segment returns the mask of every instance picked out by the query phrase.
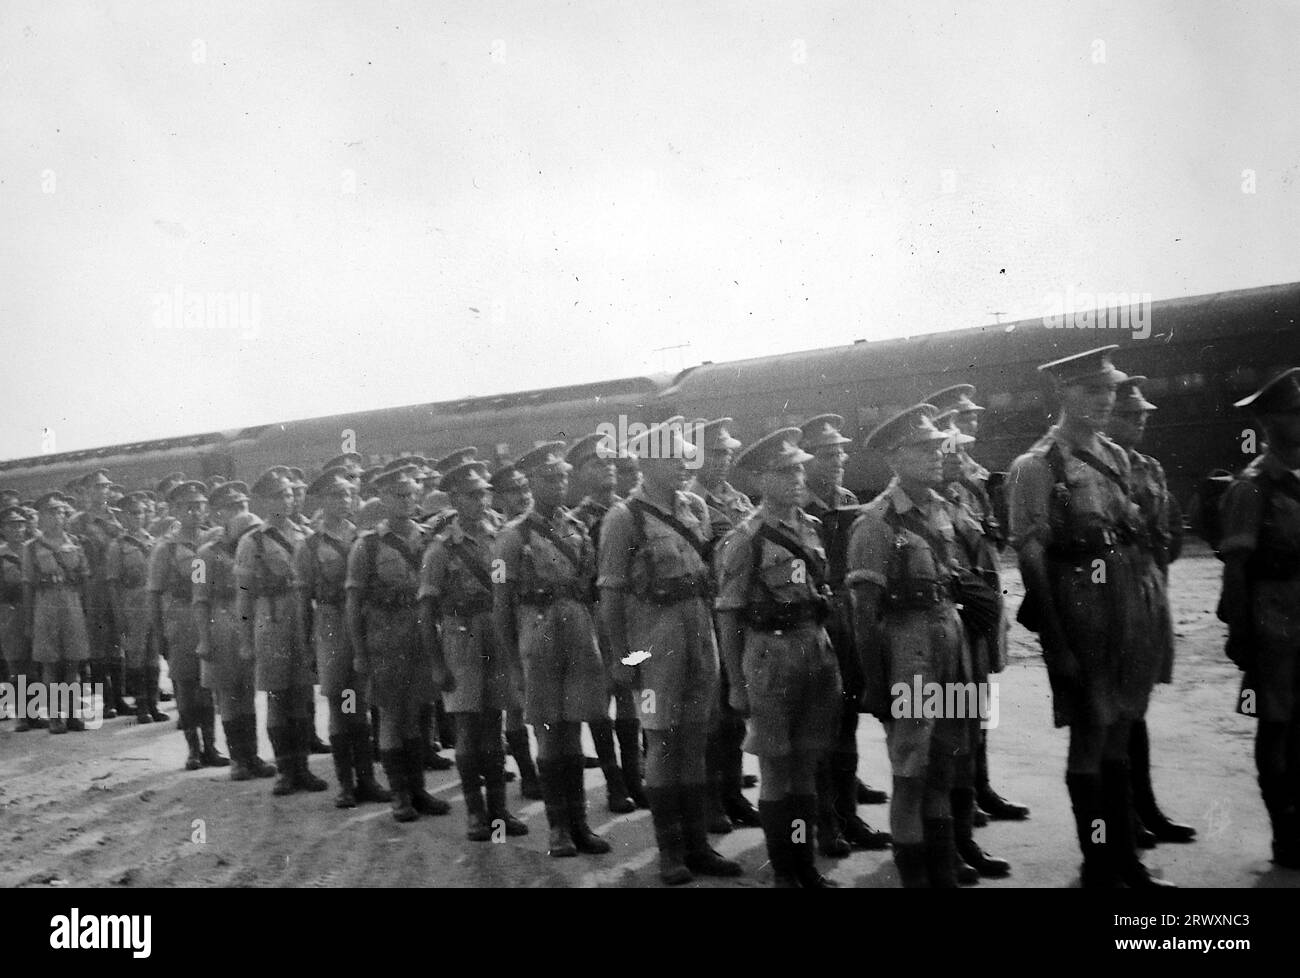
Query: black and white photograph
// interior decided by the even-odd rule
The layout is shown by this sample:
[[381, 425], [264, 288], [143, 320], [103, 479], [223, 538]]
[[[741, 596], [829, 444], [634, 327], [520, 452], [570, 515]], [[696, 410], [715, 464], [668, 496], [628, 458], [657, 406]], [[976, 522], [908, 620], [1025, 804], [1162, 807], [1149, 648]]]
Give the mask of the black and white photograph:
[[[1300, 5], [1290, 0], [1005, 0], [390, 0], [6, 0], [0, 7], [1, 323], [7, 366], [0, 408], [0, 888], [62, 894], [42, 947], [127, 949], [89, 902], [119, 892], [251, 889], [954, 889], [952, 897], [827, 896], [884, 928], [917, 898], [997, 914], [989, 889], [1160, 890], [1140, 898], [1090, 894], [1106, 946], [1214, 952], [1250, 950], [1250, 927], [1230, 892], [1300, 888], [1300, 58]], [[1168, 914], [1177, 889], [1214, 890], [1200, 917]]]

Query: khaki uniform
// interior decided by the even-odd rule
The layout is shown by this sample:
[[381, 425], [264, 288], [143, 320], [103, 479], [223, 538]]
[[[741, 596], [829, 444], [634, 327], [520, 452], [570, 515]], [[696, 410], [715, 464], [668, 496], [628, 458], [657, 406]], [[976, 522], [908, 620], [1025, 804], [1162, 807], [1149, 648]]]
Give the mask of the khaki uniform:
[[[670, 730], [684, 723], [707, 725], [716, 707], [719, 661], [709, 599], [712, 591], [709, 568], [704, 557], [712, 534], [707, 508], [702, 498], [686, 492], [676, 492], [672, 513], [662, 509], [638, 487], [630, 493], [628, 500], [616, 504], [604, 518], [600, 548], [598, 586], [626, 592], [625, 623], [629, 651], [650, 653], [638, 667], [641, 696], [636, 699], [641, 726], [649, 730]], [[679, 525], [691, 539], [668, 523], [668, 519]]]
[[413, 547], [395, 534], [384, 519], [372, 530], [359, 535], [350, 550], [345, 588], [358, 590], [363, 612], [372, 702], [382, 712], [390, 710], [402, 715], [418, 713], [422, 705], [431, 701], [437, 692], [433, 681], [432, 664], [422, 645], [417, 625], [417, 597], [419, 589], [419, 563], [427, 538], [427, 530], [415, 523], [419, 539]]
[[[1221, 506], [1223, 534], [1219, 550], [1225, 559], [1248, 554], [1247, 573], [1250, 584], [1250, 645], [1254, 660], [1244, 675], [1243, 688], [1255, 690], [1255, 714], [1261, 722], [1294, 724], [1300, 696], [1300, 473], [1286, 468], [1273, 454], [1264, 454], [1246, 467], [1225, 493]], [[1245, 711], [1246, 697], [1238, 697], [1238, 711]], [[1225, 621], [1238, 616], [1221, 614]]]
[[712, 491], [708, 490], [695, 478], [687, 485], [687, 491], [702, 498], [708, 509], [710, 522], [715, 542], [720, 543], [728, 532], [754, 511], [754, 505], [746, 494], [734, 488], [730, 483], [723, 481]]
[[494, 556], [502, 561], [507, 583], [515, 588], [517, 641], [525, 679], [525, 720], [532, 724], [601, 720], [608, 718], [608, 687], [591, 610], [596, 573], [595, 552], [583, 524], [563, 510], [552, 521], [532, 511], [508, 523], [498, 536]]
[[317, 676], [324, 696], [334, 698], [357, 686], [353, 665], [353, 656], [344, 613], [348, 555], [357, 535], [352, 523], [345, 523], [343, 529], [337, 532], [324, 529], [322, 523], [315, 533], [298, 546], [294, 554], [294, 586], [306, 592], [312, 602], [312, 635]]
[[146, 576], [146, 587], [149, 592], [160, 595], [164, 632], [163, 636], [169, 674], [175, 683], [201, 680], [201, 672], [197, 651], [199, 636], [191, 608], [195, 559], [202, 540], [202, 534], [191, 539], [183, 536], [183, 531], [178, 527], [154, 543], [151, 551]]
[[97, 660], [117, 658], [120, 653], [118, 627], [115, 622], [110, 589], [106, 576], [109, 547], [124, 531], [120, 523], [112, 516], [95, 515], [85, 511], [77, 514], [70, 523], [67, 532], [78, 538], [85, 554], [89, 570], [84, 592], [84, 600], [88, 638], [90, 642], [91, 658]]
[[276, 692], [313, 685], [314, 679], [310, 650], [301, 648], [297, 632], [297, 609], [293, 587], [294, 579], [293, 556], [295, 548], [306, 538], [306, 533], [290, 520], [281, 528], [264, 523], [253, 528], [242, 536], [237, 546], [235, 558], [236, 585], [254, 598], [254, 642], [257, 690]]
[[120, 599], [124, 620], [115, 622], [128, 669], [140, 669], [156, 664], [157, 647], [150, 639], [152, 625], [148, 608], [147, 580], [149, 557], [155, 541], [144, 531], [129, 533], [124, 531], [109, 544], [106, 559], [105, 580], [110, 589], [115, 583], [120, 589]]
[[455, 681], [455, 691], [443, 694], [443, 706], [448, 713], [477, 713], [518, 709], [522, 704], [521, 683], [513, 674], [510, 658], [498, 651], [492, 618], [492, 553], [497, 534], [496, 518], [491, 514], [469, 527], [457, 515], [434, 537], [424, 554], [420, 575], [419, 599], [434, 597], [439, 617], [439, 629], [444, 660]]
[[933, 759], [967, 753], [970, 747], [966, 718], [923, 716], [923, 704], [913, 698], [918, 682], [923, 693], [933, 683], [946, 690], [970, 681], [972, 673], [965, 632], [956, 608], [953, 580], [957, 567], [957, 539], [949, 506], [933, 491], [925, 507], [915, 504], [895, 478], [881, 495], [868, 504], [852, 527], [847, 554], [846, 583], [868, 582], [882, 589], [880, 612], [886, 647], [863, 656], [865, 706], [885, 724], [888, 751], [895, 778], [925, 778]]
[[995, 590], [999, 599], [1000, 624], [994, 633], [977, 633], [967, 630], [973, 682], [987, 682], [989, 675], [1002, 672], [1006, 665], [1007, 635], [1009, 628], [1005, 618], [1000, 579], [1000, 564], [995, 540], [986, 533], [987, 524], [982, 522], [977, 512], [971, 509], [972, 495], [959, 483], [946, 486], [942, 493], [949, 504], [949, 513], [957, 542], [956, 556], [960, 565], [981, 578]]
[[1162, 465], [1152, 457], [1132, 449], [1127, 452], [1131, 467], [1130, 495], [1141, 511], [1144, 530], [1141, 539], [1141, 547], [1155, 566], [1154, 577], [1159, 585], [1156, 616], [1151, 623], [1151, 638], [1157, 645], [1161, 663], [1157, 682], [1172, 683], [1175, 643], [1171, 612], [1167, 593], [1168, 571], [1174, 536], [1171, 526], [1171, 497]]
[[1104, 436], [1096, 436], [1097, 460], [1114, 478], [1087, 464], [1056, 426], [1015, 461], [1009, 473], [1010, 542], [1018, 549], [1034, 538], [1046, 544], [1054, 601], [1083, 677], [1079, 683], [1063, 684], [1052, 674], [1055, 725], [1083, 724], [1100, 727], [1143, 717], [1166, 651], [1152, 636], [1151, 622], [1158, 619], [1164, 588], [1153, 562], [1136, 544], [1143, 523], [1137, 505], [1129, 498], [1130, 462], [1125, 452]]
[[23, 666], [31, 662], [30, 646], [25, 635], [25, 623], [23, 619], [22, 568], [22, 550], [15, 551], [6, 543], [0, 542], [0, 651], [13, 672], [24, 672]]
[[242, 658], [239, 653], [242, 643], [242, 622], [237, 609], [238, 588], [235, 569], [236, 551], [219, 530], [217, 535], [203, 544], [196, 553], [205, 570], [203, 580], [192, 585], [192, 602], [195, 607], [206, 602], [210, 613], [209, 659], [201, 663], [201, 686], [213, 692], [223, 718], [252, 715], [255, 692], [256, 670], [255, 660]]
[[[740, 612], [745, 624], [742, 669], [748, 688], [750, 712], [743, 750], [759, 756], [784, 756], [794, 752], [820, 752], [832, 746], [838, 724], [841, 686], [837, 660], [822, 622], [828, 611], [825, 597], [819, 594], [815, 580], [824, 571], [825, 557], [814, 518], [798, 509], [793, 524], [784, 523], [760, 509], [743, 521], [725, 540], [720, 552], [719, 589], [716, 610]], [[788, 538], [822, 568], [809, 568], [795, 552], [769, 538], [770, 532]]]
[[61, 545], [52, 544], [39, 534], [24, 545], [22, 581], [34, 587], [33, 602], [31, 656], [33, 661], [41, 663], [78, 663], [89, 659], [90, 652], [82, 599], [82, 588], [90, 570], [82, 547], [69, 535]]

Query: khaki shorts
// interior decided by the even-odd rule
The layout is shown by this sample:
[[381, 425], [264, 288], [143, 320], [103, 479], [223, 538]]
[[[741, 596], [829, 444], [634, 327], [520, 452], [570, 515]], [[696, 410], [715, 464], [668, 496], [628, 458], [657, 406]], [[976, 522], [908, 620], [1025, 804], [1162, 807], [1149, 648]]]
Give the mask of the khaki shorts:
[[779, 632], [746, 630], [742, 669], [747, 685], [750, 711], [742, 750], [760, 756], [782, 757], [795, 752], [819, 752], [829, 749], [835, 741], [841, 706], [841, 687], [838, 664], [824, 629], [816, 625], [806, 624]]

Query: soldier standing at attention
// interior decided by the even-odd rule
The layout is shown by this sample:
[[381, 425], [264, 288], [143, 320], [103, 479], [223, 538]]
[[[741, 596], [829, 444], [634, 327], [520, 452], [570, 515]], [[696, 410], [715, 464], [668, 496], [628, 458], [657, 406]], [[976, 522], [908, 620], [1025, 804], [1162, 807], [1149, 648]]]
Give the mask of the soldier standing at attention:
[[1084, 887], [1149, 887], [1173, 885], [1150, 875], [1136, 852], [1128, 755], [1132, 723], [1144, 716], [1164, 651], [1150, 633], [1161, 589], [1148, 559], [1137, 546], [1143, 517], [1130, 495], [1130, 464], [1127, 453], [1101, 434], [1113, 409], [1117, 384], [1127, 377], [1110, 363], [1111, 345], [1044, 364], [1038, 369], [1052, 378], [1060, 401], [1059, 421], [1024, 454], [1015, 460], [1008, 475], [1010, 540], [1018, 553], [1027, 593], [1017, 618], [1040, 635], [1052, 689], [1055, 724], [1071, 728], [1066, 779], [1084, 859], [1081, 877]]
[[[16, 505], [7, 505], [0, 513], [0, 534], [4, 538], [0, 542], [0, 646], [9, 674], [9, 680], [17, 688], [25, 682], [33, 684], [39, 682], [40, 676], [31, 658], [30, 642], [26, 633], [23, 600], [23, 580], [22, 573], [23, 549], [26, 539], [27, 517], [22, 508]], [[24, 715], [18, 718], [14, 732], [45, 728], [46, 720]]]
[[[24, 599], [25, 634], [30, 643], [33, 662], [41, 664], [42, 680], [48, 685], [79, 683], [81, 666], [90, 656], [81, 594], [90, 570], [81, 545], [66, 530], [73, 514], [71, 497], [57, 492], [43, 494], [36, 502], [39, 518], [39, 533], [24, 545], [22, 575]], [[51, 691], [49, 732], [55, 734], [85, 730], [84, 720], [78, 715], [64, 717], [64, 703]], [[71, 706], [74, 714], [80, 711], [80, 696], [73, 696]]]
[[859, 760], [857, 737], [862, 681], [857, 653], [853, 646], [848, 592], [844, 581], [846, 552], [850, 527], [858, 514], [859, 502], [855, 494], [841, 485], [848, 456], [845, 447], [853, 442], [840, 432], [845, 420], [840, 415], [827, 414], [808, 419], [801, 426], [800, 448], [814, 456], [806, 467], [808, 487], [805, 511], [820, 521], [818, 532], [827, 556], [827, 579], [833, 595], [832, 613], [825, 626], [840, 667], [842, 695], [836, 744], [818, 764], [818, 833], [820, 854], [836, 858], [847, 856], [852, 848], [875, 850], [889, 848], [890, 834], [875, 830], [856, 814], [860, 797], [872, 804], [883, 804], [889, 796], [860, 782], [857, 775]]
[[346, 469], [326, 469], [307, 489], [307, 498], [322, 507], [315, 533], [297, 546], [294, 556], [294, 582], [297, 592], [300, 629], [299, 640], [303, 647], [315, 650], [316, 673], [329, 707], [329, 732], [334, 764], [340, 790], [334, 806], [349, 809], [361, 802], [389, 802], [392, 795], [375, 781], [369, 722], [369, 697], [366, 678], [356, 673], [345, 615], [347, 562], [357, 532], [350, 520], [354, 493]]
[[667, 422], [630, 441], [627, 448], [639, 456], [643, 479], [628, 499], [617, 503], [605, 518], [599, 553], [600, 610], [609, 644], [609, 663], [618, 687], [634, 694], [649, 743], [646, 782], [659, 854], [660, 877], [668, 886], [691, 882], [694, 875], [740, 876], [740, 864], [722, 857], [708, 844], [708, 791], [705, 755], [708, 729], [715, 706], [719, 665], [710, 606], [713, 589], [708, 561], [711, 527], [703, 499], [684, 491], [690, 475], [685, 464], [700, 450], [682, 436], [680, 423]]
[[227, 482], [213, 489], [209, 502], [219, 526], [196, 551], [202, 572], [193, 587], [192, 608], [198, 633], [198, 649], [203, 687], [215, 698], [232, 760], [231, 781], [241, 781], [275, 776], [278, 770], [258, 757], [255, 705], [256, 665], [243, 642], [243, 627], [237, 611], [235, 560], [240, 537], [263, 522], [248, 510], [247, 486], [242, 482]]
[[957, 882], [976, 883], [980, 877], [998, 878], [1010, 875], [1010, 863], [986, 854], [974, 839], [976, 800], [974, 750], [985, 731], [989, 699], [996, 687], [991, 684], [989, 676], [1005, 669], [1006, 626], [996, 544], [966, 504], [967, 495], [961, 491], [963, 447], [976, 440], [955, 427], [955, 412], [951, 410], [933, 419], [946, 438], [941, 443], [943, 474], [939, 494], [947, 501], [956, 543], [955, 552], [961, 582], [957, 594], [970, 657], [971, 677], [977, 697], [983, 692], [985, 712], [981, 713], [979, 699], [966, 717], [968, 742], [972, 749], [955, 769], [951, 801], [957, 857]]
[[380, 756], [390, 784], [393, 817], [400, 822], [414, 821], [420, 815], [446, 815], [451, 805], [426, 791], [420, 722], [420, 708], [432, 699], [446, 680], [421, 644], [418, 617], [419, 570], [428, 530], [413, 521], [423, 491], [414, 478], [419, 468], [410, 464], [393, 468], [374, 479], [388, 517], [358, 536], [348, 555], [345, 614], [354, 658], [353, 667], [359, 678], [369, 678], [372, 701], [379, 711]]
[[534, 726], [539, 742], [539, 770], [549, 828], [548, 852], [554, 858], [609, 853], [610, 844], [590, 830], [587, 820], [580, 724], [607, 716], [608, 688], [592, 613], [597, 558], [584, 526], [563, 508], [571, 466], [563, 459], [564, 442], [548, 442], [525, 454], [515, 465], [527, 476], [534, 498], [534, 507], [505, 526], [498, 535], [494, 555], [504, 579], [494, 579], [494, 621], [501, 648], [514, 657], [525, 678], [525, 720]]
[[[215, 712], [210, 693], [201, 686], [201, 669], [198, 654], [199, 637], [192, 609], [192, 587], [200, 567], [196, 564], [197, 552], [205, 538], [202, 526], [206, 516], [206, 485], [197, 481], [186, 481], [173, 486], [168, 495], [169, 509], [180, 522], [154, 543], [147, 568], [147, 585], [150, 617], [154, 633], [161, 638], [175, 692], [180, 724], [189, 749], [185, 769], [194, 770], [204, 766], [227, 766], [231, 762], [217, 752], [215, 742]], [[150, 690], [156, 689], [156, 678], [148, 681]]]
[[467, 838], [471, 841], [491, 841], [498, 826], [511, 836], [527, 835], [527, 827], [507, 810], [501, 718], [505, 709], [518, 707], [517, 683], [511, 673], [512, 659], [497, 648], [492, 619], [492, 549], [498, 528], [486, 509], [490, 490], [486, 463], [467, 461], [444, 472], [441, 485], [448, 494], [452, 514], [424, 552], [419, 593], [422, 640], [437, 673], [446, 676], [442, 687], [444, 706], [456, 725], [456, 761], [467, 806], [468, 821]]
[[[604, 718], [588, 724], [606, 784], [608, 810], [613, 813], [624, 814], [648, 805], [641, 781], [641, 728], [631, 686], [614, 684], [611, 678], [609, 691], [615, 703], [615, 721]], [[569, 512], [582, 522], [595, 548], [599, 551], [601, 522], [614, 504], [621, 500], [614, 492], [617, 479], [612, 438], [594, 432], [575, 441], [566, 452], [566, 460], [573, 468], [571, 497], [580, 500]], [[598, 617], [598, 629], [607, 675], [613, 667], [607, 639]], [[613, 740], [617, 729], [622, 765], [621, 769]], [[634, 787], [640, 799], [630, 796]]]
[[[945, 462], [949, 469], [945, 476], [946, 497], [962, 506], [979, 524], [984, 537], [999, 553], [1006, 545], [1006, 534], [995, 513], [988, 489], [990, 472], [973, 459], [964, 444], [955, 444], [955, 459]], [[1027, 806], [1007, 800], [991, 787], [987, 753], [987, 730], [981, 727], [977, 741], [973, 744], [975, 768], [976, 818], [985, 813], [990, 819], [1019, 821], [1028, 818], [1030, 810]], [[969, 384], [959, 384], [941, 390], [926, 398], [925, 402], [934, 405], [941, 416], [950, 414], [958, 432], [973, 439], [977, 438], [981, 415], [986, 409], [974, 401], [975, 387]], [[1005, 659], [1005, 630], [996, 651], [995, 659]], [[954, 461], [959, 466], [955, 478], [948, 478]]]
[[[1175, 644], [1168, 592], [1168, 567], [1181, 548], [1181, 515], [1168, 488], [1163, 468], [1157, 460], [1138, 451], [1150, 412], [1157, 408], [1143, 396], [1139, 386], [1147, 377], [1131, 376], [1118, 385], [1115, 405], [1105, 432], [1128, 455], [1131, 474], [1130, 494], [1141, 510], [1144, 528], [1138, 539], [1139, 547], [1155, 565], [1155, 577], [1160, 587], [1150, 627], [1151, 639], [1159, 643], [1162, 654], [1158, 682], [1171, 684]], [[1129, 756], [1135, 812], [1140, 822], [1138, 833], [1148, 837], [1148, 848], [1156, 842], [1185, 843], [1194, 841], [1196, 832], [1192, 826], [1172, 822], [1161, 810], [1156, 801], [1151, 777], [1149, 731], [1144, 717], [1132, 722]]]
[[[718, 708], [710, 728], [706, 753], [709, 788], [709, 832], [727, 834], [735, 827], [762, 827], [758, 813], [743, 793], [743, 753], [741, 747], [745, 733], [745, 721], [731, 709], [725, 670], [720, 670]], [[691, 431], [698, 433], [704, 459], [686, 490], [703, 499], [707, 507], [711, 533], [709, 561], [716, 581], [717, 549], [728, 533], [755, 509], [750, 499], [727, 481], [736, 451], [743, 444], [730, 434], [731, 417], [712, 420], [698, 419], [691, 422]]]
[[[530, 736], [523, 717], [524, 688], [522, 670], [515, 669], [511, 674], [516, 687], [514, 698], [520, 705], [508, 708], [505, 717], [506, 743], [519, 771], [521, 796], [527, 799], [540, 801], [543, 797], [530, 742]], [[526, 477], [512, 462], [506, 461], [492, 475], [490, 481], [493, 492], [493, 503], [501, 526], [527, 512], [532, 507], [532, 494]]]
[[146, 672], [151, 669], [158, 671], [157, 644], [150, 639], [153, 620], [150, 612], [147, 579], [149, 557], [155, 542], [143, 527], [147, 512], [147, 500], [143, 493], [135, 492], [124, 497], [118, 509], [123, 531], [108, 545], [105, 578], [110, 589], [116, 625], [119, 630], [127, 678], [135, 693], [136, 702], [135, 711], [138, 724], [167, 720], [168, 716], [157, 708]]
[[744, 750], [758, 756], [760, 768], [759, 811], [777, 887], [821, 888], [837, 885], [816, 870], [812, 831], [816, 818], [815, 774], [818, 760], [834, 743], [841, 690], [838, 665], [823, 624], [831, 612], [825, 555], [818, 533], [819, 522], [801, 509], [806, 490], [804, 464], [813, 457], [797, 447], [798, 427], [775, 431], [751, 445], [737, 459], [737, 467], [754, 473], [762, 496], [762, 504], [723, 541], [720, 553], [719, 592], [716, 603], [719, 642], [728, 676], [732, 709], [748, 719]]
[[890, 815], [895, 860], [904, 888], [957, 886], [957, 866], [951, 798], [958, 768], [970, 763], [966, 716], [928, 716], [912, 691], [950, 688], [970, 681], [969, 656], [953, 584], [958, 567], [955, 534], [948, 507], [935, 490], [942, 484], [941, 444], [946, 436], [932, 424], [933, 405], [918, 404], [888, 419], [869, 434], [866, 445], [882, 454], [896, 475], [885, 490], [864, 507], [850, 534], [846, 579], [852, 591], [854, 629], [863, 671], [863, 705], [883, 723], [894, 781]]
[[1237, 711], [1258, 717], [1255, 754], [1260, 790], [1272, 824], [1272, 862], [1288, 869], [1300, 869], [1300, 659], [1300, 489], [1300, 367], [1292, 367], [1234, 406], [1251, 412], [1263, 429], [1267, 449], [1239, 474], [1224, 494], [1221, 505], [1223, 535], [1218, 549], [1225, 565], [1218, 617], [1229, 625], [1228, 655], [1244, 673]]
[[[445, 513], [453, 508], [447, 488], [444, 484], [445, 476], [450, 470], [476, 458], [477, 448], [473, 446], [466, 446], [458, 449], [439, 459], [431, 465], [431, 471], [424, 480], [426, 494], [422, 502], [422, 508], [426, 516], [425, 522], [432, 522], [429, 518]], [[440, 528], [434, 523], [434, 530]]]
[[237, 610], [242, 630], [240, 656], [256, 660], [256, 689], [267, 692], [267, 731], [275, 756], [278, 775], [271, 792], [278, 797], [302, 790], [325, 791], [328, 785], [310, 771], [308, 761], [312, 741], [311, 710], [313, 672], [310, 647], [301, 644], [296, 596], [293, 585], [293, 553], [307, 535], [291, 517], [295, 506], [292, 481], [283, 467], [273, 467], [260, 475], [250, 492], [264, 522], [246, 531], [237, 543], [235, 555], [235, 578], [238, 589]]
[[84, 478], [80, 484], [87, 507], [75, 516], [67, 530], [80, 541], [91, 571], [86, 584], [86, 623], [91, 655], [89, 662], [91, 681], [102, 684], [104, 699], [103, 719], [112, 719], [131, 708], [123, 699], [122, 653], [118, 626], [115, 622], [111, 587], [105, 578], [109, 545], [122, 533], [122, 527], [109, 503], [113, 483], [105, 470], [101, 469]]

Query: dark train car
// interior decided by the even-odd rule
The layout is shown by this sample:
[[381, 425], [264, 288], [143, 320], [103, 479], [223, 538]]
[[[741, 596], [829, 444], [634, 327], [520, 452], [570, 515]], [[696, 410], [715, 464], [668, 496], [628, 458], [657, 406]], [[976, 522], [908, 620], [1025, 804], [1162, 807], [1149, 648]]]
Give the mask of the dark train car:
[[668, 377], [637, 377], [618, 380], [346, 414], [267, 426], [236, 459], [240, 475], [253, 477], [265, 467], [279, 463], [312, 466], [345, 450], [356, 450], [372, 465], [400, 454], [421, 454], [433, 460], [465, 445], [477, 445], [480, 457], [492, 461], [516, 457], [543, 440], [571, 440], [594, 429], [599, 423], [618, 425], [620, 416], [644, 421], [647, 408], [653, 409]]
[[[794, 424], [814, 414], [833, 411], [846, 417], [847, 434], [859, 442], [878, 422], [936, 389], [960, 382], [974, 383], [987, 408], [976, 456], [993, 470], [1003, 469], [1045, 429], [1050, 420], [1050, 400], [1035, 366], [1040, 363], [1111, 342], [1121, 345], [1114, 358], [1122, 370], [1151, 377], [1144, 389], [1160, 409], [1151, 419], [1145, 448], [1164, 462], [1176, 493], [1185, 501], [1199, 477], [1215, 467], [1240, 468], [1249, 458], [1240, 454], [1243, 419], [1230, 403], [1285, 367], [1300, 363], [1300, 282], [1283, 285], [1153, 302], [1149, 310], [1150, 334], [1140, 339], [1131, 328], [1046, 328], [1042, 319], [823, 349], [721, 364], [708, 363], [683, 371], [664, 394], [664, 403], [690, 417], [735, 416], [737, 435], [748, 441], [779, 425]], [[882, 460], [860, 450], [850, 460], [845, 484], [868, 496], [881, 489], [888, 475]]]
[[256, 428], [237, 433], [212, 433], [67, 452], [0, 462], [0, 488], [13, 488], [27, 498], [34, 498], [44, 491], [60, 488], [72, 479], [100, 468], [105, 468], [116, 481], [130, 489], [151, 487], [168, 473], [182, 471], [191, 476], [205, 479], [214, 475], [231, 477], [236, 468], [236, 456], [251, 444]]

